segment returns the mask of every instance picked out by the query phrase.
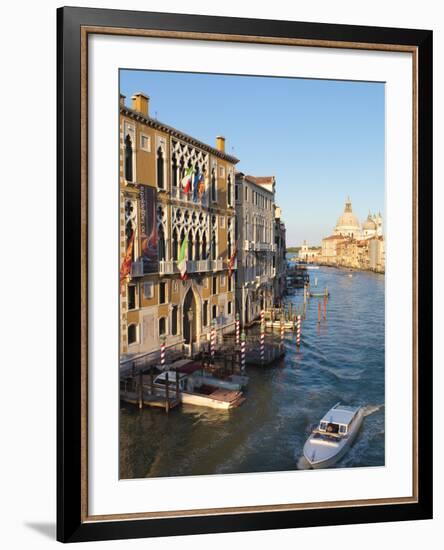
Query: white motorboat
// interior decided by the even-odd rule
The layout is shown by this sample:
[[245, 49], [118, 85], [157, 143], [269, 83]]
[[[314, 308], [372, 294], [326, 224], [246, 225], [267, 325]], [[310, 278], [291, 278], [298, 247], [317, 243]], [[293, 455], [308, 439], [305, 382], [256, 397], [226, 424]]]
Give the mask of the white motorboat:
[[343, 457], [350, 447], [357, 436], [363, 420], [363, 411], [361, 407], [355, 407], [344, 405], [338, 403], [328, 411], [313, 431], [304, 445], [303, 454], [310, 467], [316, 469], [329, 467], [333, 465]]
[[173, 395], [176, 390], [176, 383], [180, 398], [182, 403], [219, 409], [229, 409], [237, 407], [245, 401], [242, 391], [235, 391], [226, 389], [212, 385], [205, 384], [201, 376], [179, 372], [171, 371], [169, 372], [163, 372], [154, 379], [154, 387], [163, 394], [166, 393], [166, 373], [168, 376], [169, 392]]

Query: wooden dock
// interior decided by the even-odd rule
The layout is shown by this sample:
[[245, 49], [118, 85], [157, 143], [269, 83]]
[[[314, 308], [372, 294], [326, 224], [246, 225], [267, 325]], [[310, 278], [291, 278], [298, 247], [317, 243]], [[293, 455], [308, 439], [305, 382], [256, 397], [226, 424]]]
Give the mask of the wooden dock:
[[165, 396], [159, 395], [153, 395], [146, 391], [143, 391], [143, 396], [141, 401], [139, 391], [130, 391], [120, 390], [120, 398], [123, 402], [141, 407], [140, 406], [141, 403], [143, 408], [145, 406], [162, 408], [167, 411], [179, 405], [181, 401], [175, 397], [170, 397], [166, 400]]

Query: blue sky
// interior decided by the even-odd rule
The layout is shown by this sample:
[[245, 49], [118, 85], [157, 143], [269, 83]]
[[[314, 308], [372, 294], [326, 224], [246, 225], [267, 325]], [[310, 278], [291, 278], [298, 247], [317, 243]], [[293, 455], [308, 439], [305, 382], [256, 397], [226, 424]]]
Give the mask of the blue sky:
[[215, 135], [224, 135], [226, 139], [226, 151], [241, 159], [236, 168], [246, 173], [258, 176], [276, 175], [276, 201], [282, 208], [287, 230], [287, 246], [297, 246], [305, 239], [312, 245], [318, 245], [323, 237], [330, 234], [343, 208], [346, 197], [350, 196], [354, 211], [361, 221], [367, 217], [369, 210], [384, 213], [384, 157], [385, 151], [384, 132], [384, 84], [357, 82], [163, 72], [122, 70], [120, 77], [120, 90], [127, 98], [127, 105], [133, 93], [141, 91], [150, 96], [150, 115], [187, 133], [211, 145], [215, 145]]

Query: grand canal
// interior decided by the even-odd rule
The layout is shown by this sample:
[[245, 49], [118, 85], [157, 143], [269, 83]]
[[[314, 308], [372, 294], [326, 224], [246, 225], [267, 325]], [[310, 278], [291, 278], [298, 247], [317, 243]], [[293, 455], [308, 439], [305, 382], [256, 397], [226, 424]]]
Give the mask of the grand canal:
[[[161, 410], [147, 408], [142, 410], [121, 405], [120, 416], [120, 478], [138, 478], [158, 476], [217, 474], [294, 470], [305, 466], [300, 455], [311, 425], [317, 422], [326, 411], [337, 402], [364, 406], [366, 415], [361, 431], [354, 445], [336, 467], [380, 466], [384, 464], [384, 372], [384, 275], [322, 267], [318, 270], [310, 271], [312, 290], [316, 279], [319, 292], [327, 286], [331, 294], [327, 306], [327, 320], [318, 324], [318, 299], [310, 298], [302, 328], [301, 349], [297, 351], [294, 333], [285, 333], [286, 357], [273, 367], [246, 367], [250, 381], [247, 391], [247, 401], [239, 408], [227, 412], [189, 406], [183, 406], [167, 415]], [[285, 299], [297, 305], [302, 303], [302, 291]]]

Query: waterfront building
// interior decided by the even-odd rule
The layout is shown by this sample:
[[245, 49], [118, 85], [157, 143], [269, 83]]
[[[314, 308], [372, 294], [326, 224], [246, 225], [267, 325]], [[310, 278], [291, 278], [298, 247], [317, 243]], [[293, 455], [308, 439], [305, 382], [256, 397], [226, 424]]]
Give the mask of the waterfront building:
[[300, 249], [298, 255], [298, 259], [304, 262], [311, 263], [316, 262], [320, 255], [322, 251], [318, 248], [310, 248], [305, 239]]
[[276, 205], [275, 210], [274, 237], [275, 250], [274, 257], [274, 266], [275, 270], [274, 285], [274, 300], [275, 306], [280, 306], [283, 297], [286, 291], [286, 275], [287, 271], [286, 248], [286, 229], [285, 224], [282, 219], [282, 209]]
[[332, 235], [325, 237], [322, 241], [322, 250], [318, 260], [322, 263], [359, 269], [367, 269], [381, 272], [385, 272], [385, 253], [383, 229], [383, 220], [381, 214], [370, 214], [361, 226], [359, 220], [353, 212], [351, 200], [347, 198], [343, 212], [337, 222]]
[[238, 267], [236, 279], [236, 295], [241, 323], [246, 326], [259, 317], [261, 309], [274, 306], [275, 250], [275, 239], [274, 235], [275, 221], [275, 176], [265, 177], [257, 177], [237, 172], [235, 178], [235, 187], [238, 253]]
[[128, 355], [157, 353], [164, 337], [167, 345], [188, 353], [196, 351], [208, 340], [213, 319], [219, 333], [233, 330], [235, 321], [235, 275], [236, 267], [234, 186], [236, 158], [225, 152], [225, 137], [217, 136], [215, 148], [149, 116], [149, 97], [140, 92], [132, 97], [131, 107], [127, 106], [122, 95], [120, 102], [120, 215], [119, 242], [121, 267], [120, 304], [120, 349], [123, 361]]

